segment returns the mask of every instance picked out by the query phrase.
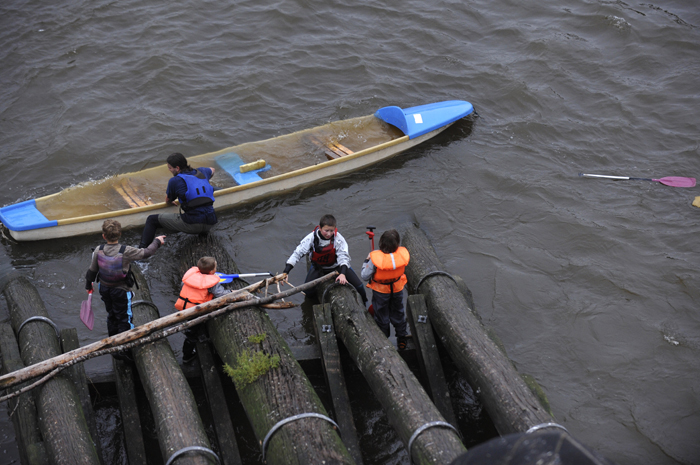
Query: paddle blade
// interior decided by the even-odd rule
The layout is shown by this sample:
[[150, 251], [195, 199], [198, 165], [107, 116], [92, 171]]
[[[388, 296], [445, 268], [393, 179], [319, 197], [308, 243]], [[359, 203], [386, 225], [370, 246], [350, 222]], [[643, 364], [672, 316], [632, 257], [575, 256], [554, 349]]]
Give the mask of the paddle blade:
[[657, 181], [665, 185], [675, 187], [694, 187], [696, 184], [696, 178], [678, 177], [665, 177], [658, 179], [654, 179], [654, 181]]
[[92, 330], [94, 326], [94, 314], [92, 308], [92, 293], [90, 293], [87, 300], [82, 302], [81, 306], [80, 317], [81, 320], [86, 326], [89, 330]]

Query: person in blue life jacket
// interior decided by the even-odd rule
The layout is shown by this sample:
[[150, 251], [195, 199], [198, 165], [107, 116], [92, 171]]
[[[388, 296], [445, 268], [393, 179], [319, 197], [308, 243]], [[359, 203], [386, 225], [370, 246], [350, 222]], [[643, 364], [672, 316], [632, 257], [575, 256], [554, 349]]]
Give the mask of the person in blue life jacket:
[[180, 205], [180, 212], [156, 214], [148, 216], [142, 236], [140, 248], [144, 248], [149, 245], [155, 236], [157, 228], [163, 228], [169, 231], [176, 231], [194, 234], [208, 232], [218, 220], [213, 207], [214, 199], [213, 193], [214, 189], [209, 182], [215, 171], [213, 167], [202, 167], [193, 169], [181, 153], [173, 153], [167, 157], [167, 166], [173, 176], [169, 181], [166, 190], [165, 203], [169, 205]]
[[[350, 266], [350, 259], [348, 245], [344, 237], [337, 231], [336, 220], [332, 215], [326, 214], [321, 219], [318, 226], [310, 233], [304, 237], [293, 253], [285, 263], [284, 274], [288, 274], [302, 257], [310, 255], [311, 264], [304, 282], [308, 282], [334, 271], [340, 272], [335, 281], [342, 284], [350, 283], [360, 294], [362, 300], [366, 305], [367, 297], [362, 282]], [[306, 292], [307, 296], [311, 297], [316, 294], [313, 289]]]
[[[107, 323], [109, 337], [133, 328], [131, 307], [133, 294], [131, 289], [134, 284], [133, 277], [130, 273], [130, 266], [133, 261], [145, 259], [155, 254], [157, 250], [164, 242], [165, 235], [155, 237], [146, 248], [136, 248], [119, 244], [119, 240], [121, 236], [121, 224], [115, 220], [107, 219], [102, 224], [103, 238], [108, 242], [100, 246], [93, 251], [91, 263], [86, 274], [86, 288], [88, 292], [92, 291], [94, 280], [98, 280], [99, 292], [108, 314]], [[115, 358], [124, 360], [130, 358], [122, 354], [114, 354]]]

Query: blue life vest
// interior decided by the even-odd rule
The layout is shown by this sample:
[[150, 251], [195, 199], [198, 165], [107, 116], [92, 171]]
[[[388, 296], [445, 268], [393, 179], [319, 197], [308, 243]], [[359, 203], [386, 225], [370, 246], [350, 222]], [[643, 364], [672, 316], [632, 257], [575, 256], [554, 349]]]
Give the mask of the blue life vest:
[[184, 174], [180, 173], [179, 176], [185, 181], [187, 188], [185, 195], [185, 202], [181, 204], [183, 211], [187, 212], [197, 207], [213, 205], [215, 199], [213, 194], [214, 190], [204, 174], [198, 170], [195, 170], [197, 175]]
[[99, 247], [97, 255], [97, 259], [99, 271], [99, 279], [100, 283], [108, 287], [113, 287], [126, 282], [128, 273], [124, 273], [123, 268], [123, 253], [127, 245], [122, 245], [118, 254], [112, 257], [105, 255], [104, 250], [104, 244]]

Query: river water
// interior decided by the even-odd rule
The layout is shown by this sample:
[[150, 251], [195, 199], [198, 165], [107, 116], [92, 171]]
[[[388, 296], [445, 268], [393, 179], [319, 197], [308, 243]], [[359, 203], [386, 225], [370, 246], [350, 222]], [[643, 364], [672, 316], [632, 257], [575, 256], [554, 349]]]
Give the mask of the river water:
[[[682, 189], [644, 181], [609, 181], [579, 178], [579, 172], [649, 177], [698, 176], [700, 123], [700, 10], [695, 3], [667, 0], [650, 3], [615, 1], [390, 0], [382, 2], [312, 1], [72, 1], [4, 0], [0, 6], [0, 169], [3, 179], [0, 206], [49, 194], [76, 183], [162, 164], [171, 151], [194, 155], [373, 112], [384, 105], [410, 106], [459, 98], [473, 103], [479, 117], [386, 163], [331, 182], [222, 213], [216, 230], [243, 271], [280, 271], [293, 248], [326, 211], [336, 215], [357, 269], [369, 249], [364, 226], [372, 224], [383, 230], [413, 219], [426, 231], [447, 271], [462, 276], [473, 292], [477, 311], [501, 338], [519, 371], [534, 376], [548, 395], [556, 420], [585, 444], [620, 464], [700, 464], [700, 340], [698, 248], [700, 209], [690, 205], [700, 188]], [[1, 242], [0, 272], [19, 270], [32, 278], [59, 327], [78, 327], [82, 345], [98, 340], [107, 333], [101, 312], [93, 332], [80, 325], [77, 317], [91, 248], [101, 242], [98, 235], [39, 243]], [[145, 266], [159, 308], [171, 309], [177, 280], [172, 263], [180, 235], [169, 235], [168, 246]], [[273, 315], [282, 333], [303, 343], [311, 337], [298, 308]], [[2, 416], [0, 463], [18, 463], [11, 422]], [[137, 244], [140, 229], [124, 233], [125, 243]], [[291, 281], [303, 282], [303, 269], [294, 269]]]

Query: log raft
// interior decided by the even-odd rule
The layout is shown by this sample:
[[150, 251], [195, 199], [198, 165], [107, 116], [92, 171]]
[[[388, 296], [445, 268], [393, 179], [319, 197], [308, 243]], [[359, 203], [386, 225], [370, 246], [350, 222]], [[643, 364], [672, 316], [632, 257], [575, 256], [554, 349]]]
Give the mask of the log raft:
[[[16, 398], [9, 400], [7, 406], [9, 415], [13, 423], [21, 463], [29, 465], [46, 465], [50, 464], [42, 439], [38, 423], [37, 412], [32, 392], [25, 392]], [[24, 364], [21, 359], [14, 332], [9, 324], [3, 323], [0, 327], [0, 353], [2, 357], [2, 373], [8, 373], [23, 368]], [[19, 385], [16, 389], [20, 389], [25, 385]]]
[[[333, 424], [322, 417], [328, 418], [328, 414], [299, 364], [294, 358], [286, 342], [277, 331], [265, 310], [258, 307], [245, 307], [205, 323], [210, 337], [221, 359], [231, 367], [237, 367], [239, 358], [244, 354], [261, 351], [270, 356], [279, 356], [278, 368], [271, 368], [250, 384], [245, 385], [237, 384], [236, 389], [256, 437], [263, 447], [263, 453], [267, 464], [298, 464], [319, 463], [350, 464], [354, 462]], [[213, 256], [217, 261], [218, 269], [230, 273], [237, 273], [236, 264], [213, 233], [203, 237], [190, 237], [179, 253], [181, 258], [180, 275], [196, 264], [201, 256]], [[241, 280], [234, 280], [230, 287], [239, 288], [244, 285]], [[264, 339], [260, 342], [251, 342], [248, 338], [263, 335]]]
[[439, 412], [419, 382], [393, 345], [380, 329], [367, 311], [353, 288], [326, 282], [316, 287], [324, 302], [331, 304], [334, 329], [385, 411], [392, 426], [406, 446], [413, 463], [424, 464], [447, 464], [467, 452], [458, 434]]
[[[152, 343], [140, 346], [132, 350], [134, 360], [156, 424], [159, 443], [164, 462], [168, 461], [178, 454], [172, 463], [177, 465], [190, 464], [205, 465], [218, 463], [212, 452], [208, 453], [203, 449], [211, 451], [211, 447], [198, 411], [196, 402], [188, 383], [167, 340], [162, 339]], [[138, 287], [133, 289], [135, 294], [132, 304], [133, 320], [134, 326], [141, 326], [160, 317], [158, 310], [152, 302], [146, 280], [136, 266], [132, 266]], [[187, 448], [199, 448], [191, 452], [182, 452]]]
[[501, 435], [526, 431], [536, 425], [552, 422], [552, 418], [523, 380], [510, 361], [492, 340], [467, 301], [463, 292], [453, 279], [444, 272], [444, 268], [423, 231], [413, 224], [405, 224], [400, 229], [402, 245], [410, 251], [411, 259], [406, 269], [406, 273], [409, 283], [416, 291], [425, 296], [429, 318], [441, 342], [458, 368], [475, 390], [481, 390], [480, 397], [496, 428]]
[[[47, 454], [56, 465], [84, 464], [95, 465], [100, 464], [100, 458], [81, 408], [81, 402], [76, 388], [66, 374], [60, 374], [33, 390], [39, 421], [39, 426]], [[24, 365], [29, 366], [62, 353], [54, 325], [50, 322], [47, 310], [37, 290], [24, 276], [10, 279], [3, 291], [8, 305], [12, 326], [16, 335], [21, 326], [18, 337], [20, 352]], [[46, 320], [38, 319], [27, 321], [31, 317], [41, 317]]]

